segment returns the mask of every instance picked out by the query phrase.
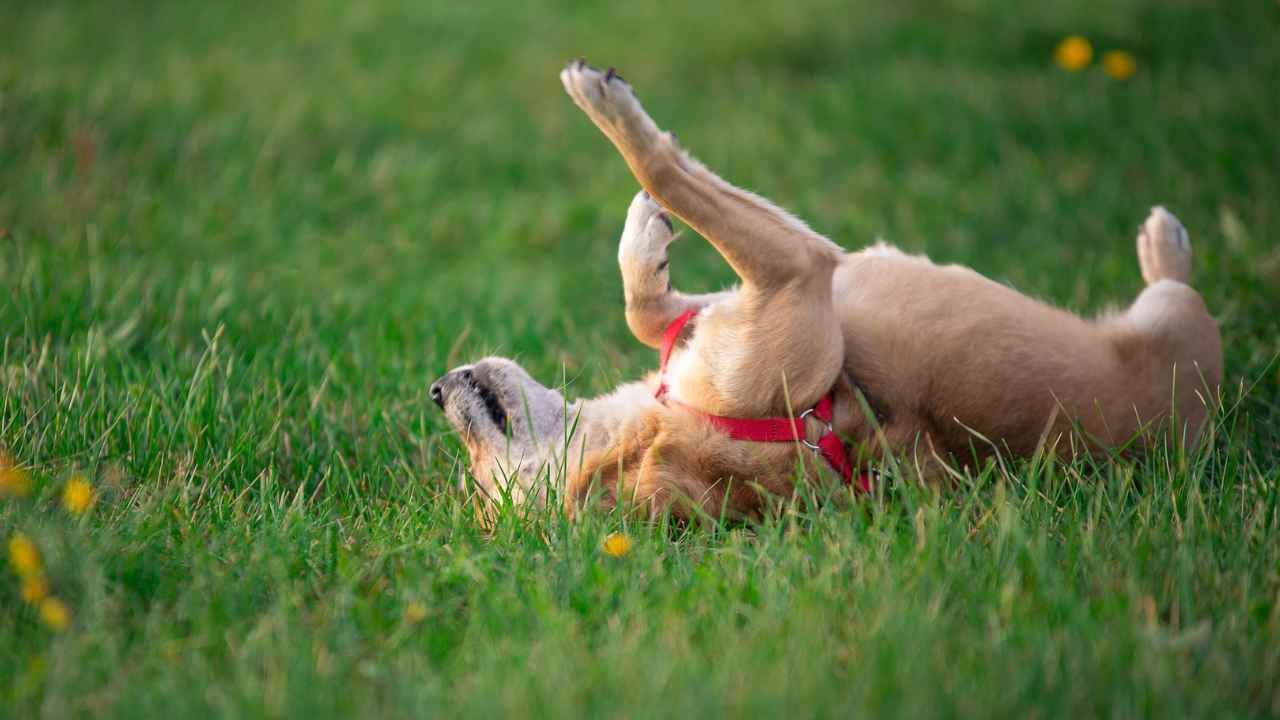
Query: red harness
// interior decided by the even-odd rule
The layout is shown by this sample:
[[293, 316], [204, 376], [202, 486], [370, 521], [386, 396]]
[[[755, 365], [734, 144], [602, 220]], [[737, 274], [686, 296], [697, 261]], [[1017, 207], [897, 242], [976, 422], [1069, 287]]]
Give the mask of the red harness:
[[[682, 314], [670, 323], [663, 333], [660, 349], [660, 365], [659, 386], [654, 396], [664, 403], [676, 405], [702, 418], [723, 431], [733, 439], [758, 442], [798, 442], [821, 454], [835, 471], [840, 473], [845, 482], [861, 492], [871, 492], [870, 477], [864, 473], [854, 479], [853, 470], [843, 443], [832, 427], [834, 390], [823, 396], [814, 407], [794, 417], [754, 418], [735, 418], [709, 414], [667, 396], [666, 372], [669, 359], [683, 329], [699, 311], [690, 309]], [[808, 442], [805, 420], [810, 415], [825, 423], [825, 432], [816, 443]]]

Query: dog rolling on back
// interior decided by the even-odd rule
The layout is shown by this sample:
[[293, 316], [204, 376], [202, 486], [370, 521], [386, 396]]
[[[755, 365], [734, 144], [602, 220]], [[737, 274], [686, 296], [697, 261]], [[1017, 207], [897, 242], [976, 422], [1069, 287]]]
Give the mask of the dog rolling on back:
[[[1218, 327], [1190, 282], [1192, 252], [1187, 232], [1170, 212], [1154, 208], [1138, 233], [1137, 254], [1146, 287], [1126, 311], [1090, 320], [1044, 304], [960, 266], [941, 266], [880, 244], [850, 254], [763, 198], [730, 185], [688, 155], [651, 120], [621, 77], [578, 61], [560, 74], [567, 93], [618, 150], [643, 189], [630, 204], [618, 253], [625, 291], [627, 324], [640, 342], [658, 349], [668, 334], [669, 360], [663, 370], [598, 398], [572, 401], [537, 382], [510, 359], [488, 358], [451, 370], [429, 389], [468, 449], [475, 480], [485, 495], [543, 504], [551, 489], [572, 513], [589, 497], [602, 504], [623, 503], [652, 514], [758, 516], [769, 495], [788, 495], [799, 481], [842, 480], [838, 458], [816, 451], [831, 429], [844, 445], [835, 445], [856, 476], [890, 452], [926, 482], [994, 451], [1024, 457], [1045, 446], [1062, 455], [1154, 442], [1172, 432], [1191, 442], [1204, 424], [1221, 382], [1222, 355]], [[684, 294], [670, 287], [668, 247], [673, 239], [672, 214], [712, 243], [742, 281], [736, 289], [705, 295]], [[730, 430], [763, 418], [785, 419], [797, 428], [788, 442], [761, 442]], [[826, 403], [829, 417], [811, 411]]]

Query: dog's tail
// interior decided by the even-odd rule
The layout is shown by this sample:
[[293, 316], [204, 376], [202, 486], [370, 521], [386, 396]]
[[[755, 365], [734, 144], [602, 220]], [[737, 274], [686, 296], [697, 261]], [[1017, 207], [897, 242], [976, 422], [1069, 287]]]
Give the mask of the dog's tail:
[[1137, 253], [1143, 278], [1148, 284], [1167, 279], [1187, 284], [1190, 279], [1192, 263], [1192, 251], [1188, 233], [1179, 220], [1162, 206], [1155, 206], [1139, 230], [1137, 238]]

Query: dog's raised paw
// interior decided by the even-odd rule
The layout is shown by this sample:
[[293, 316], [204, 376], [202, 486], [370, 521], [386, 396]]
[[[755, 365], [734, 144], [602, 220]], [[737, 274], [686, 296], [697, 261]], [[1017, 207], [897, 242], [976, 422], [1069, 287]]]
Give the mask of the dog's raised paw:
[[633, 96], [630, 87], [616, 69], [611, 67], [602, 72], [590, 65], [583, 59], [579, 58], [568, 65], [560, 74], [561, 80], [566, 92], [585, 110], [605, 110], [610, 105], [625, 104], [628, 99]]
[[599, 128], [616, 141], [626, 139], [638, 142], [648, 135], [657, 133], [657, 129], [644, 111], [631, 87], [613, 67], [602, 72], [579, 59], [568, 64], [560, 73], [560, 78], [565, 91]]
[[647, 193], [640, 191], [633, 199], [629, 207], [619, 247], [619, 262], [625, 267], [647, 268], [660, 271], [667, 267], [667, 248], [675, 237], [674, 226], [668, 214]]
[[1186, 229], [1174, 215], [1161, 206], [1155, 206], [1140, 228], [1137, 239], [1137, 252], [1143, 278], [1149, 284], [1166, 279], [1186, 283], [1190, 277], [1192, 261], [1191, 243]]

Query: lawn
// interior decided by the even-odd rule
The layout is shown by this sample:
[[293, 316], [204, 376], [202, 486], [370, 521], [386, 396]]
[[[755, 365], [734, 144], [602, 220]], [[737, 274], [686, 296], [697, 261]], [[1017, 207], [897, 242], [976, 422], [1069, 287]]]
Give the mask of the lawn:
[[[0, 540], [29, 539], [39, 555], [34, 575], [60, 606], [25, 602], [17, 566], [0, 568], [0, 716], [256, 717], [408, 715], [621, 716], [1256, 717], [1280, 714], [1280, 11], [1276, 2], [871, 2], [497, 3], [303, 2], [261, 4], [16, 1], [0, 10], [0, 448], [21, 468], [1, 475]], [[506, 513], [489, 532], [468, 511], [463, 450], [427, 397], [428, 383], [450, 366], [492, 352], [517, 357], [537, 378], [592, 395], [656, 365], [624, 325], [615, 246], [635, 183], [614, 151], [562, 93], [556, 72], [577, 55], [622, 69], [659, 122], [726, 178], [771, 197], [850, 249], [882, 237], [1085, 313], [1128, 301], [1141, 287], [1132, 237], [1151, 204], [1164, 203], [1188, 226], [1196, 252], [1195, 282], [1222, 326], [1227, 368], [1220, 409], [1203, 448], [1166, 447], [1144, 458], [999, 463], [947, 493], [903, 484], [872, 502], [790, 505], [762, 524], [672, 530], [597, 511], [569, 525], [557, 512]], [[732, 280], [720, 258], [691, 233], [675, 249], [676, 283], [693, 292]], [[1073, 33], [1093, 41], [1094, 63], [1078, 73], [1054, 65], [1054, 46]], [[1131, 52], [1137, 73], [1117, 80], [1100, 69], [1103, 51]], [[63, 497], [69, 480], [92, 486], [88, 507]], [[633, 540], [622, 558], [601, 551], [611, 531]]]

